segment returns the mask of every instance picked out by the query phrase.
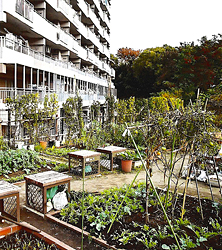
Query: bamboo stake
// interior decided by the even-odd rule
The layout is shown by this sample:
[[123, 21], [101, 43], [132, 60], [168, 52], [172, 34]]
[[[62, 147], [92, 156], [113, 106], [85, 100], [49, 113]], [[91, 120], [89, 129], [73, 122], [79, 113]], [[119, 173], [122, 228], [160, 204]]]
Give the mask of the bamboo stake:
[[[145, 220], [146, 225], [149, 221], [149, 208], [148, 210], [149, 204], [149, 183], [147, 173], [146, 176], [146, 205]], [[149, 162], [147, 158], [147, 166], [149, 172]]]
[[177, 180], [175, 186], [173, 197], [173, 203], [174, 205], [172, 209], [172, 215], [174, 218], [174, 212], [177, 201], [177, 194], [176, 196], [177, 192], [177, 189], [179, 181], [179, 179], [181, 175], [185, 160], [185, 158], [187, 154], [188, 148], [188, 144], [187, 144], [185, 153], [184, 154], [182, 162], [178, 175]]
[[174, 152], [173, 154], [175, 143], [175, 134], [174, 132], [173, 138], [173, 142], [171, 151], [170, 164], [169, 174], [168, 181], [167, 191], [165, 199], [165, 209], [167, 209], [167, 206], [169, 193], [171, 182], [171, 178], [173, 170], [173, 160]]
[[212, 189], [211, 183], [209, 178], [207, 166], [205, 164], [205, 169], [206, 173], [209, 186], [211, 194], [211, 196], [214, 203], [214, 199]]
[[[195, 180], [197, 192], [199, 203], [201, 211], [201, 216], [203, 221], [204, 219], [202, 205], [200, 197], [199, 189], [197, 179], [196, 172], [196, 168], [195, 171]], [[195, 167], [194, 166], [194, 162], [192, 162], [194, 169]]]
[[219, 178], [218, 173], [216, 167], [216, 163], [215, 158], [213, 155], [212, 158], [214, 163], [214, 167], [216, 174], [217, 178], [220, 191], [221, 196], [222, 198], [222, 192]]
[[185, 211], [185, 207], [186, 195], [188, 187], [190, 177], [192, 169], [192, 165], [190, 163], [190, 166], [188, 174], [186, 178], [185, 187], [183, 197], [183, 203], [182, 208], [181, 219], [183, 219], [183, 216]]
[[82, 200], [81, 204], [82, 208], [82, 228], [81, 243], [81, 250], [83, 250], [84, 233], [84, 211], [85, 213], [84, 204], [84, 197], [85, 181], [85, 159], [83, 159], [83, 165], [82, 163], [83, 173], [83, 185]]
[[[133, 143], [142, 162], [142, 167], [143, 165], [147, 174], [147, 176], [152, 187], [157, 198], [162, 210], [167, 221], [172, 233], [173, 233], [174, 238], [179, 249], [182, 250], [179, 243], [176, 235], [169, 219], [167, 215], [166, 210], [165, 210], [161, 200], [157, 192], [154, 184], [152, 180], [149, 172], [145, 167], [145, 165], [142, 157], [139, 151], [134, 139], [132, 135], [129, 130], [129, 133], [133, 142]], [[127, 127], [127, 124], [126, 125]], [[127, 128], [128, 130], [128, 127]]]

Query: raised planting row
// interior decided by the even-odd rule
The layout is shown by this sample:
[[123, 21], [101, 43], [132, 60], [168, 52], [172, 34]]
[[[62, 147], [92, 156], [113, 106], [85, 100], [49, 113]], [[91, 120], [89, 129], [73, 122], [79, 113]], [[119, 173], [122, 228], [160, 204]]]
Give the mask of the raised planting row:
[[39, 249], [44, 250], [60, 250], [53, 244], [47, 244], [44, 240], [44, 239], [37, 238], [37, 237], [30, 233], [25, 231], [24, 229], [13, 234], [10, 234], [6, 236], [0, 240], [0, 249], [14, 249], [33, 250]]
[[44, 162], [41, 160], [38, 153], [34, 151], [22, 149], [20, 150], [12, 150], [10, 149], [6, 151], [0, 151], [0, 174], [5, 174], [5, 175], [9, 174], [13, 172], [16, 172], [20, 170], [24, 171], [26, 174], [30, 173], [32, 171], [45, 166]]
[[23, 222], [23, 225], [13, 225], [6, 227], [0, 229], [0, 249], [3, 250], [5, 249], [10, 250], [22, 250], [20, 249], [27, 250], [75, 250], [75, 249], [66, 244], [50, 235], [32, 226], [25, 222]]
[[58, 162], [42, 158], [39, 153], [31, 150], [20, 149], [14, 150], [10, 149], [6, 151], [0, 151], [0, 178], [2, 178], [8, 181], [13, 182], [19, 181], [23, 180], [25, 175], [30, 174], [46, 171], [50, 169], [61, 172], [63, 171], [67, 171], [68, 167], [68, 163], [58, 163]]
[[[82, 213], [84, 216], [84, 230], [89, 232], [94, 236], [98, 237], [106, 241], [109, 245], [113, 245], [117, 248], [126, 249], [178, 249], [174, 236], [165, 218], [161, 208], [152, 190], [149, 191], [149, 220], [145, 224], [145, 207], [146, 199], [145, 184], [142, 183], [130, 190], [128, 198], [126, 198], [110, 231], [108, 231], [122, 200], [126, 193], [128, 187], [114, 188], [104, 191], [99, 195], [86, 193], [84, 199], [84, 205], [82, 210], [82, 193], [71, 191], [71, 201], [56, 217], [80, 228], [82, 227]], [[181, 220], [181, 209], [183, 200], [183, 196], [178, 196], [175, 208], [172, 210], [172, 194], [167, 205], [167, 213], [171, 220], [172, 225], [181, 249], [222, 249], [222, 222], [221, 218], [222, 212], [222, 205], [205, 199], [202, 200], [203, 218], [202, 218], [198, 200], [192, 197], [187, 197], [186, 200], [184, 217]], [[159, 190], [160, 199], [164, 202], [165, 193]], [[171, 216], [173, 211], [174, 217]]]

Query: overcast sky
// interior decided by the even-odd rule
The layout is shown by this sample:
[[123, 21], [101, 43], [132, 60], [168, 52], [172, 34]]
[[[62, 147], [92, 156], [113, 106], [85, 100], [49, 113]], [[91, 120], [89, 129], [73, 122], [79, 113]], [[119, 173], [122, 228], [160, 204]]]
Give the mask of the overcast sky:
[[111, 0], [111, 53], [115, 54], [119, 48], [126, 47], [134, 49], [143, 49], [161, 46], [167, 44], [175, 47], [180, 45], [180, 42], [190, 42], [194, 41], [196, 45], [199, 39], [206, 35], [208, 39], [212, 38], [212, 35], [222, 34], [222, 0], [139, 0]]

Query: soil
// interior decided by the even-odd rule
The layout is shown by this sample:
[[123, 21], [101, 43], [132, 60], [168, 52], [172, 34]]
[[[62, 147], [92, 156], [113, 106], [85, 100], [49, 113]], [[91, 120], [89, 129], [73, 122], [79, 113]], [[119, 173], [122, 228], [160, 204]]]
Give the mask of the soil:
[[[199, 205], [199, 202], [197, 198], [188, 196], [187, 201], [185, 207], [186, 212], [183, 218], [189, 221], [193, 224], [199, 227], [204, 227], [209, 224], [210, 219], [215, 219], [221, 223], [222, 215], [222, 209], [215, 208], [211, 200], [201, 199], [204, 214], [204, 218], [202, 220], [200, 212], [196, 209]], [[140, 213], [127, 216], [123, 219], [123, 223], [115, 223], [112, 230], [109, 235], [104, 234], [105, 238], [110, 245], [114, 245], [118, 248], [125, 249], [138, 249], [143, 250], [147, 249], [143, 244], [139, 242], [134, 239], [130, 241], [125, 245], [121, 242], [114, 241], [110, 239], [112, 234], [118, 235], [127, 230], [130, 230], [130, 232], [137, 232], [141, 228], [135, 228], [133, 225], [135, 222], [141, 224], [145, 224], [145, 213]], [[149, 209], [149, 221], [147, 224], [150, 228], [154, 228], [158, 230], [160, 228], [164, 229], [164, 226], [168, 225], [166, 220], [164, 218], [162, 211], [159, 207], [151, 206]], [[210, 236], [207, 241], [201, 242], [199, 246], [191, 248], [196, 249], [206, 250], [212, 247], [212, 249], [216, 250], [216, 249], [220, 250], [222, 246], [222, 235]], [[186, 235], [190, 237], [195, 244], [196, 242], [196, 233], [191, 228], [181, 225], [180, 227], [181, 231], [177, 232], [178, 237]], [[175, 239], [172, 236], [161, 239], [156, 238], [158, 243], [155, 247], [156, 250], [163, 250], [162, 245], [165, 244], [169, 246], [176, 243]], [[181, 218], [181, 209], [183, 201], [182, 195], [178, 200], [175, 210], [175, 218]], [[169, 217], [171, 212], [169, 209], [167, 212]], [[211, 225], [209, 227], [210, 230], [214, 231]]]
[[[55, 225], [50, 222], [44, 220], [41, 214], [33, 212], [26, 208], [25, 203], [25, 182], [21, 182], [16, 184], [21, 188], [20, 193], [21, 220], [21, 221], [25, 221], [32, 225], [53, 236], [64, 242], [72, 247], [76, 249], [81, 249], [81, 235], [75, 234], [72, 232], [67, 231], [67, 229], [61, 228], [57, 225]], [[99, 192], [106, 189], [113, 187], [120, 187], [124, 184], [130, 184], [135, 176], [136, 172], [135, 170], [130, 173], [125, 173], [119, 172], [111, 173], [104, 175], [104, 174], [97, 176], [90, 177], [90, 176], [85, 179], [85, 190], [89, 192]], [[198, 182], [198, 185], [200, 196], [205, 199], [207, 198], [212, 199], [212, 198], [216, 201], [221, 201], [221, 196], [219, 188], [213, 186], [212, 191], [213, 197], [211, 196], [211, 192], [209, 186], [204, 183]], [[167, 182], [167, 177], [164, 183], [164, 174], [159, 168], [153, 167], [152, 175], [152, 179], [155, 186], [162, 189], [166, 188]], [[187, 194], [193, 196], [197, 196], [196, 182], [190, 180], [187, 192]], [[76, 190], [74, 191], [82, 190], [82, 180], [77, 180], [75, 179], [71, 181], [71, 190]], [[84, 243], [84, 250], [104, 249], [102, 247], [95, 244], [89, 244], [87, 238]], [[141, 171], [137, 177], [136, 182], [145, 181], [146, 177], [145, 171]], [[185, 180], [181, 179], [179, 182], [179, 192], [183, 192], [185, 184]], [[0, 227], [4, 227], [7, 223], [2, 223]], [[172, 184], [171, 189], [174, 189], [174, 184]], [[179, 171], [177, 168], [175, 171]]]
[[[0, 180], [4, 179], [8, 179], [7, 178], [8, 175], [9, 178], [14, 178], [28, 174], [26, 172], [22, 170], [18, 170], [18, 171], [10, 173], [11, 174], [7, 174], [7, 177], [6, 175], [0, 175]], [[31, 171], [30, 174], [33, 172], [34, 173], [39, 173], [44, 172], [49, 170], [49, 169], [45, 167], [41, 167], [34, 171]]]

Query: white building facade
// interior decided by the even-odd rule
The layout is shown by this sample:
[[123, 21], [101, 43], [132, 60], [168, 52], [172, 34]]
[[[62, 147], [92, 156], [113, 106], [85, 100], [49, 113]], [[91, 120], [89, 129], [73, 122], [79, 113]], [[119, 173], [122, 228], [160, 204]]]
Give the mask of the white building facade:
[[105, 98], [108, 92], [116, 96], [116, 91], [111, 79], [115, 77], [115, 73], [110, 64], [110, 14], [111, 0], [0, 0], [0, 110], [0, 118], [3, 126], [7, 115], [2, 111], [5, 107], [4, 103], [6, 98], [30, 93], [39, 93], [40, 98], [44, 98], [45, 94], [52, 93], [56, 93], [61, 107], [68, 97], [73, 97], [77, 94], [83, 98], [83, 106], [86, 111], [94, 101], [99, 101], [102, 105], [105, 101]]

